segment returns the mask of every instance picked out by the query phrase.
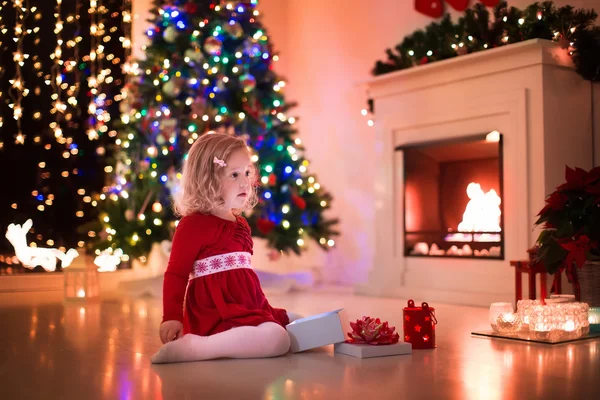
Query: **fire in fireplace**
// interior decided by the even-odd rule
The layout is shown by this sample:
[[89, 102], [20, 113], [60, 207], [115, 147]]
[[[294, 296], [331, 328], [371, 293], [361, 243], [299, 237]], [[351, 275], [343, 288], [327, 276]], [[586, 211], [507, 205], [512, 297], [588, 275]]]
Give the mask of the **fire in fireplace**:
[[404, 239], [406, 256], [467, 257], [498, 259], [504, 259], [503, 237], [502, 170], [502, 136], [495, 131], [487, 134], [431, 143], [422, 143], [399, 146], [395, 150], [403, 152], [404, 168]]

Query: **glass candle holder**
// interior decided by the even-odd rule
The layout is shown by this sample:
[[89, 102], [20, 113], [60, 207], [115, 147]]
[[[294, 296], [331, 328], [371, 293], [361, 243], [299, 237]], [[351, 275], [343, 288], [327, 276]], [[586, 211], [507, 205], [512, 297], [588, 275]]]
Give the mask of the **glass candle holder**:
[[531, 307], [529, 323], [529, 329], [534, 332], [534, 335], [539, 338], [545, 338], [549, 337], [550, 333], [554, 328], [554, 319], [552, 316], [551, 307], [542, 305], [535, 305]]
[[498, 332], [507, 333], [514, 333], [518, 332], [521, 328], [522, 322], [521, 317], [517, 313], [509, 312], [505, 312], [498, 315], [496, 323], [497, 328]]
[[489, 313], [489, 322], [492, 328], [495, 332], [499, 332], [498, 325], [498, 317], [503, 314], [511, 313], [512, 314], [514, 310], [511, 303], [503, 302], [499, 302], [490, 304]]
[[535, 305], [542, 305], [542, 300], [535, 300], [526, 299], [517, 301], [517, 312], [522, 322], [522, 330], [529, 330], [529, 322], [531, 311], [531, 307]]
[[530, 328], [538, 338], [572, 339], [581, 337], [581, 335], [587, 333], [589, 323], [585, 320], [588, 313], [588, 307], [586, 303], [571, 302], [569, 303], [551, 303], [544, 306], [533, 306], [530, 318]]
[[591, 333], [600, 333], [600, 307], [590, 307], [588, 313], [588, 317], [589, 329]]

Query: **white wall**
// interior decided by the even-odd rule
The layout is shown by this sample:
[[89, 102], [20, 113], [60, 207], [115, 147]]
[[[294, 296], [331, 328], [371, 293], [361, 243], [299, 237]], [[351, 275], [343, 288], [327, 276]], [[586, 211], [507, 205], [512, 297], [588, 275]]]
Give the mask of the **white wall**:
[[[318, 174], [319, 182], [335, 196], [331, 215], [340, 217], [342, 235], [337, 241], [338, 247], [325, 257], [316, 250], [302, 259], [288, 262], [308, 265], [319, 265], [326, 262], [325, 276], [345, 283], [364, 282], [372, 265], [374, 244], [374, 195], [373, 182], [375, 149], [373, 143], [373, 130], [368, 127], [359, 110], [365, 107], [367, 96], [363, 83], [371, 77], [370, 71], [376, 60], [385, 58], [384, 50], [401, 42], [404, 36], [431, 23], [432, 19], [415, 11], [413, 0], [380, 0], [376, 1], [354, 0], [259, 0], [259, 7], [270, 38], [281, 57], [274, 69], [287, 79], [286, 99], [300, 102], [295, 114], [300, 117], [298, 126], [307, 151], [305, 155], [312, 163], [309, 170]], [[560, 0], [555, 4], [600, 9], [600, 0]], [[142, 17], [134, 21], [134, 47], [143, 38], [144, 24]], [[133, 0], [135, 13], [141, 13], [149, 8], [151, 0]], [[523, 8], [534, 1], [516, 0], [508, 4]], [[296, 269], [282, 260], [273, 269]], [[600, 110], [600, 101], [596, 105]]]

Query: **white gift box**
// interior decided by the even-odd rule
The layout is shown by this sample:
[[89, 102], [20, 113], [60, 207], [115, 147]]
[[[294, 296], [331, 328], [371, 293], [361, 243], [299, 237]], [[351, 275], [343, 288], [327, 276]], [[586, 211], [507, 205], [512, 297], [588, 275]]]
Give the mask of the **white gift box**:
[[380, 357], [389, 356], [411, 354], [412, 352], [412, 344], [405, 342], [399, 342], [394, 344], [384, 345], [357, 344], [345, 343], [339, 343], [335, 344], [334, 349], [335, 353], [345, 354], [353, 357], [362, 358]]
[[291, 342], [291, 351], [295, 353], [331, 344], [339, 343], [345, 341], [347, 332], [350, 328], [347, 315], [344, 309], [340, 309], [296, 320], [286, 326]]

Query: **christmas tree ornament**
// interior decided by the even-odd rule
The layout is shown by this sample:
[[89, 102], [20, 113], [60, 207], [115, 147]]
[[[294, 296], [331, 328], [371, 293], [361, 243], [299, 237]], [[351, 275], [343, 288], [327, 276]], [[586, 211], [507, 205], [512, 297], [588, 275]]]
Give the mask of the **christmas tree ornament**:
[[173, 26], [168, 26], [163, 32], [163, 36], [164, 40], [168, 43], [175, 43], [177, 39], [178, 35], [177, 29]]
[[250, 38], [244, 41], [244, 53], [248, 54], [251, 57], [256, 57], [261, 55], [262, 53], [262, 49], [260, 45], [261, 44], [256, 43], [254, 39]]
[[167, 118], [161, 120], [159, 127], [161, 134], [168, 140], [176, 134], [177, 123], [177, 119], [173, 118]]
[[271, 249], [268, 253], [268, 259], [271, 261], [276, 261], [280, 259], [281, 257], [281, 252], [275, 249]]
[[231, 36], [236, 39], [238, 39], [243, 36], [244, 32], [242, 27], [240, 23], [236, 21], [235, 22], [226, 24], [224, 30]]
[[203, 55], [199, 48], [190, 48], [192, 49], [187, 49], [184, 53], [184, 57], [188, 59], [193, 62], [197, 63], [202, 61], [204, 56]]
[[274, 186], [276, 184], [277, 180], [277, 178], [275, 174], [274, 173], [270, 173], [268, 178], [268, 182], [270, 186]]
[[275, 228], [275, 223], [272, 221], [268, 219], [264, 218], [260, 218], [257, 222], [257, 228], [262, 234], [267, 235]]
[[192, 1], [188, 1], [184, 6], [184, 10], [188, 15], [193, 16], [198, 10], [198, 6]]
[[214, 56], [215, 55], [220, 55], [222, 48], [223, 44], [222, 41], [212, 35], [205, 40], [204, 45], [204, 50], [209, 54]]
[[295, 205], [295, 206], [301, 210], [304, 210], [306, 207], [306, 201], [301, 197], [295, 194], [293, 195], [292, 196], [292, 201]]
[[192, 114], [197, 114], [195, 115], [201, 116], [203, 115], [206, 109], [206, 100], [201, 96], [197, 96], [194, 100], [191, 105], [191, 110]]
[[124, 214], [126, 221], [130, 222], [133, 221], [134, 217], [135, 217], [134, 213], [131, 209], [127, 209]]
[[256, 86], [256, 79], [251, 74], [247, 73], [246, 73], [240, 76], [240, 83], [244, 92], [248, 93], [254, 90]]
[[176, 83], [176, 79], [170, 79], [170, 80], [166, 82], [163, 86], [162, 90], [165, 95], [166, 96], [172, 98], [176, 97], [181, 93], [181, 89], [177, 82]]

